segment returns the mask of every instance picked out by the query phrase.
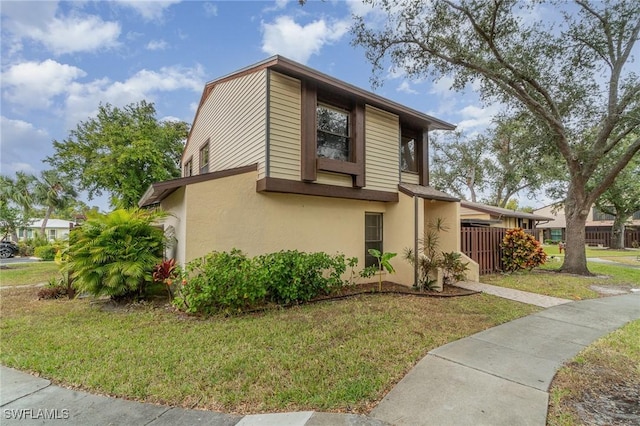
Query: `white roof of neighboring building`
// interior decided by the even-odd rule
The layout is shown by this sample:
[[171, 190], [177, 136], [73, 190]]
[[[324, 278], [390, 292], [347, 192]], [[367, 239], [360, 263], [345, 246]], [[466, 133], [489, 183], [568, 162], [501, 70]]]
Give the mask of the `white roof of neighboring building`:
[[[69, 229], [70, 225], [75, 222], [71, 220], [53, 219], [49, 219], [46, 224], [46, 228]], [[34, 228], [40, 228], [44, 219], [33, 219], [30, 223], [29, 227]]]

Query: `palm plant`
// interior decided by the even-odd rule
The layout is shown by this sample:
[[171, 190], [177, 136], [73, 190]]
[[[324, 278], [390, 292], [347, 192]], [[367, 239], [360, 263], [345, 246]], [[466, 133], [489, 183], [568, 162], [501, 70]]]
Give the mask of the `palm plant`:
[[158, 211], [153, 212], [135, 209], [130, 210], [120, 209], [107, 214], [90, 212], [86, 221], [70, 233], [69, 259], [68, 266], [75, 286], [81, 292], [87, 292], [93, 295], [106, 295], [115, 298], [143, 297], [147, 284], [154, 282], [152, 276], [154, 268], [162, 259], [164, 240], [164, 232], [158, 227], [154, 226], [155, 221], [165, 216], [165, 213]]
[[35, 179], [34, 185], [33, 196], [37, 203], [45, 207], [46, 211], [41, 226], [41, 234], [43, 238], [47, 238], [45, 232], [47, 223], [52, 213], [56, 210], [61, 210], [66, 208], [74, 201], [78, 194], [68, 179], [63, 178], [56, 170], [46, 170], [41, 172], [40, 177]]

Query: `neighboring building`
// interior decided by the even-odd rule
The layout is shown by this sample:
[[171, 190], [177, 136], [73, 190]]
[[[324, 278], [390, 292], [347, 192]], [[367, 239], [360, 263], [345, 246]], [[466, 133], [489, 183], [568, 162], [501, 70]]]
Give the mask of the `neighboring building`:
[[[593, 205], [586, 219], [585, 228], [587, 244], [591, 245], [608, 246], [614, 220], [613, 216], [605, 214], [600, 211]], [[538, 226], [544, 233], [544, 240], [550, 240], [555, 242], [564, 241], [566, 238], [566, 222], [564, 209], [561, 203], [555, 203], [533, 211], [537, 214], [546, 215], [553, 217], [551, 221]], [[626, 225], [628, 234], [636, 234], [640, 231], [640, 211], [635, 213]], [[630, 235], [624, 246], [631, 247], [631, 241], [640, 241], [640, 238], [634, 235]]]
[[460, 215], [462, 227], [483, 227], [514, 228], [518, 227], [524, 229], [535, 230], [539, 223], [544, 223], [555, 219], [549, 216], [516, 211], [498, 207], [477, 203], [462, 201]]
[[[45, 230], [45, 235], [48, 240], [53, 240], [65, 238], [69, 233], [70, 230], [74, 223], [73, 221], [58, 219], [48, 219]], [[43, 219], [33, 219], [26, 228], [22, 228], [18, 230], [18, 239], [22, 240], [34, 238], [40, 235]]]
[[[182, 157], [183, 178], [152, 184], [140, 201], [140, 206], [158, 205], [172, 214], [164, 223], [175, 235], [177, 242], [173, 255], [181, 264], [211, 252], [238, 248], [251, 255], [290, 249], [344, 254], [371, 265], [375, 260], [366, 254], [369, 248], [398, 253], [392, 262], [397, 272], [391, 279], [407, 285], [414, 284], [415, 270], [401, 257], [405, 248], [415, 248], [429, 220], [444, 218], [450, 229], [440, 248], [444, 251], [460, 251], [459, 200], [429, 187], [428, 154], [428, 132], [432, 130], [453, 130], [454, 126], [331, 77], [280, 56], [274, 57], [206, 84]], [[477, 278], [477, 270], [472, 267], [470, 279]]]

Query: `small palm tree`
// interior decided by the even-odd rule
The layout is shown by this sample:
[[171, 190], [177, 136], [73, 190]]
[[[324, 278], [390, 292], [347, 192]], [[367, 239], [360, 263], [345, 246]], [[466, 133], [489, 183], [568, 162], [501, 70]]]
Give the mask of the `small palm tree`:
[[69, 260], [68, 265], [74, 284], [79, 291], [98, 296], [107, 295], [116, 298], [142, 297], [148, 284], [152, 283], [154, 267], [162, 260], [164, 244], [164, 232], [153, 224], [167, 214], [158, 211], [154, 212], [135, 209], [130, 210], [120, 209], [107, 214], [90, 212], [86, 221], [80, 226], [73, 229], [70, 235]]
[[[376, 249], [369, 249], [368, 252], [371, 256], [375, 257], [378, 263], [378, 269], [380, 272], [383, 268], [389, 273], [394, 273], [395, 271], [394, 267], [391, 265], [390, 260], [398, 254], [396, 253], [387, 252], [383, 253]], [[379, 291], [383, 290], [382, 289], [382, 276], [383, 275], [379, 274]]]

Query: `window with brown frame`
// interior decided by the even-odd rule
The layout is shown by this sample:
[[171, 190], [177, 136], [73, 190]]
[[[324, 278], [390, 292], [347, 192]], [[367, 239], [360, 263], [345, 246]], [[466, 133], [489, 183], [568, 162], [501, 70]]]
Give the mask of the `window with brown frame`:
[[208, 173], [209, 169], [209, 141], [207, 141], [207, 142], [204, 146], [200, 148], [199, 159], [199, 164], [200, 174]]
[[369, 253], [369, 249], [375, 249], [383, 253], [383, 217], [382, 213], [365, 213], [365, 267], [374, 266], [378, 265], [377, 259]]
[[192, 160], [191, 158], [184, 164], [183, 171], [183, 177], [188, 177], [192, 176], [193, 172], [192, 164]]
[[346, 162], [351, 160], [351, 147], [350, 112], [339, 109], [323, 104], [318, 104], [316, 109], [317, 121], [317, 156], [320, 158], [327, 158]]
[[406, 172], [418, 173], [418, 166], [417, 151], [416, 138], [412, 135], [410, 135], [403, 133], [401, 137], [401, 171]]

